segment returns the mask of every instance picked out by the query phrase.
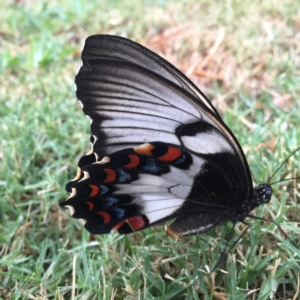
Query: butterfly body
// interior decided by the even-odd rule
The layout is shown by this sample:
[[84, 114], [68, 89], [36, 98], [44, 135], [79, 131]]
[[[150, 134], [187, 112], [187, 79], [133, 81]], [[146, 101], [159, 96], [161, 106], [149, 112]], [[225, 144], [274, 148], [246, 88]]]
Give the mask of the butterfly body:
[[72, 192], [71, 197], [60, 205], [72, 207], [73, 217], [85, 220], [85, 226], [91, 233], [102, 234], [117, 230], [123, 234], [143, 229], [170, 219], [176, 219], [167, 231], [174, 236], [182, 236], [204, 232], [226, 221], [240, 222], [258, 205], [269, 202], [273, 191], [269, 185], [262, 184], [253, 189], [249, 168], [243, 152], [237, 140], [209, 101], [186, 77], [170, 64], [149, 50], [129, 40], [119, 37], [99, 35], [88, 37], [82, 55], [83, 65], [76, 76], [77, 96], [83, 106], [83, 111], [92, 120], [91, 127], [92, 151], [80, 159], [77, 177], [66, 186], [67, 191]]

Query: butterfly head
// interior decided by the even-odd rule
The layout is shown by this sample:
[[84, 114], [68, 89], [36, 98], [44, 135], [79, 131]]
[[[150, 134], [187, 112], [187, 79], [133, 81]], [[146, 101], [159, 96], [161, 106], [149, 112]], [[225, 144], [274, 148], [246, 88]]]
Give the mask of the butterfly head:
[[268, 203], [271, 199], [272, 195], [272, 187], [268, 184], [263, 183], [254, 189], [254, 198], [257, 205]]
[[266, 204], [267, 203], [271, 200], [272, 194], [272, 189], [270, 185], [265, 183], [263, 183], [253, 189], [253, 196], [249, 202], [244, 202], [240, 212], [239, 211], [238, 220], [241, 221], [247, 216], [248, 216], [251, 211], [256, 208], [262, 204]]

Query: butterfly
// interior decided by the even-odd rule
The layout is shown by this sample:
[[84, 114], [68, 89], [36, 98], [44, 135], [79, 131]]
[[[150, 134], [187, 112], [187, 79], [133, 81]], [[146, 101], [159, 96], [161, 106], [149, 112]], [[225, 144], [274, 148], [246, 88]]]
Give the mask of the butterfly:
[[272, 194], [272, 188], [269, 184], [263, 183], [254, 188], [248, 164], [242, 149], [238, 141], [209, 100], [185, 75], [161, 57], [141, 45], [122, 37], [106, 35], [95, 35], [87, 38], [82, 54], [82, 65], [75, 79], [77, 89], [76, 93], [84, 113], [91, 119], [91, 138], [92, 150], [79, 160], [77, 177], [66, 185], [66, 190], [71, 193], [70, 197], [59, 205], [69, 207], [74, 218], [82, 219], [87, 230], [94, 234], [106, 234], [116, 230], [121, 234], [127, 234], [173, 219], [173, 223], [168, 228], [169, 235], [179, 238], [186, 236], [205, 232], [229, 220], [235, 224], [245, 219], [253, 209], [270, 201]]

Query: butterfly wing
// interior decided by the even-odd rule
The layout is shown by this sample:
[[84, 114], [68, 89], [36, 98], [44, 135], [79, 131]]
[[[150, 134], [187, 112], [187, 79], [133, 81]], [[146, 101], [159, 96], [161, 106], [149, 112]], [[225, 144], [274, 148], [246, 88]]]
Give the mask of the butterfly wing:
[[[252, 197], [253, 190], [249, 168], [243, 153], [235, 137], [223, 122], [213, 106], [201, 92], [179, 71], [167, 62], [149, 50], [127, 39], [103, 35], [96, 35], [87, 39], [82, 55], [83, 65], [76, 76], [77, 96], [83, 107], [84, 113], [91, 119], [92, 151], [79, 161], [79, 172], [77, 178], [67, 185], [67, 190], [77, 190], [64, 205], [71, 205], [75, 210], [74, 216], [87, 220], [86, 228], [92, 232], [105, 233], [114, 228], [120, 229], [119, 224], [141, 215], [144, 223], [136, 226], [141, 220], [129, 222], [133, 230], [141, 229], [165, 219], [178, 217], [171, 227], [172, 233], [182, 235], [205, 231], [228, 218], [233, 207], [239, 207], [242, 201], [246, 201]], [[107, 187], [109, 192], [105, 196], [129, 195], [131, 200], [122, 201], [121, 196], [117, 196], [117, 202], [109, 207], [123, 208], [126, 213], [120, 218], [100, 205], [94, 212], [95, 205], [83, 209], [81, 191], [86, 189], [88, 198], [92, 193], [88, 184], [90, 179], [96, 180], [98, 185], [105, 183], [93, 176], [95, 168], [110, 169], [111, 155], [118, 156], [124, 149], [141, 158], [150, 157], [156, 162], [146, 163], [146, 169], [140, 170], [136, 167], [132, 168], [135, 174], [126, 184], [117, 180], [112, 182], [114, 188]], [[170, 146], [193, 158], [184, 170], [170, 164], [177, 160], [162, 161], [168, 172], [161, 174], [153, 173], [161, 159], [151, 152], [135, 152], [144, 145], [151, 145], [161, 153], [167, 152]], [[129, 169], [126, 163], [128, 154], [114, 166], [123, 172]], [[92, 218], [86, 214], [80, 215], [79, 211], [86, 209], [88, 214], [102, 213], [96, 217], [96, 221], [91, 222]], [[146, 178], [152, 183], [146, 188], [138, 189], [141, 182], [145, 182]], [[111, 222], [105, 223], [102, 211], [109, 214]], [[149, 217], [153, 207], [158, 212], [155, 218]], [[105, 203], [104, 196], [100, 194], [98, 203]], [[173, 187], [184, 192], [175, 194]], [[167, 204], [165, 196], [174, 199]], [[156, 205], [148, 201], [149, 197], [155, 201]], [[99, 227], [100, 223], [106, 225], [105, 229]], [[183, 183], [180, 178], [190, 178]], [[229, 212], [224, 214], [224, 208]]]
[[102, 59], [114, 61], [124, 61], [149, 70], [181, 87], [197, 98], [216, 114], [221, 119], [216, 110], [206, 97], [190, 80], [171, 64], [159, 56], [148, 49], [128, 39], [116, 36], [108, 35], [96, 35], [90, 37], [86, 40], [82, 55], [83, 64], [88, 63], [88, 61], [95, 59]]

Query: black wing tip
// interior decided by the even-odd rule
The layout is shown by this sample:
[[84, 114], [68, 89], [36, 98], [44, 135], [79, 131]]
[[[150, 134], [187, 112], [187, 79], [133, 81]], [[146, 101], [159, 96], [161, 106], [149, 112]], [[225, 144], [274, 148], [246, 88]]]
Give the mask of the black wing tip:
[[156, 57], [157, 62], [163, 59], [155, 53], [150, 50], [142, 45], [134, 41], [124, 37], [115, 35], [100, 34], [96, 34], [90, 36], [86, 38], [84, 48], [82, 52], [82, 59], [92, 48], [97, 49], [105, 49], [106, 51], [119, 53], [123, 46], [124, 51], [127, 52], [129, 47], [132, 50], [136, 51], [136, 54], [142, 53], [148, 57]]
[[124, 37], [113, 35], [99, 34], [95, 34], [97, 35], [92, 35], [86, 38], [84, 48], [82, 53], [82, 57], [84, 55], [85, 51], [91, 48], [103, 48], [104, 44], [106, 48], [111, 48], [112, 52], [113, 50], [113, 46], [117, 44], [122, 44], [131, 45], [138, 45], [138, 44]]
[[115, 35], [101, 34], [93, 34], [95, 35], [90, 35], [90, 36], [86, 38], [86, 42], [97, 41], [103, 40], [103, 41], [107, 40], [111, 40], [128, 41], [132, 42], [132, 41], [124, 37]]

